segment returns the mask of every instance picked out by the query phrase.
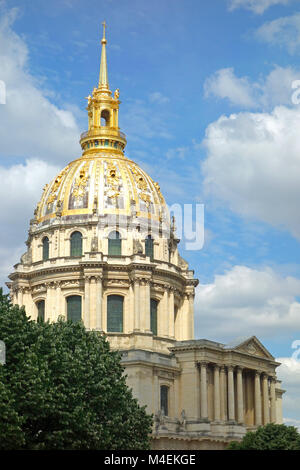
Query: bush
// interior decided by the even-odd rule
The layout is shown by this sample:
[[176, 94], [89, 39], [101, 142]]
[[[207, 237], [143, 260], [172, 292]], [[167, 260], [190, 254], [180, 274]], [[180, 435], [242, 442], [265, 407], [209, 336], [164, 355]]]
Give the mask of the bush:
[[230, 450], [300, 450], [300, 435], [295, 427], [282, 424], [275, 424], [271, 423], [264, 426], [260, 426], [256, 431], [248, 431], [241, 442], [231, 442], [227, 448]]

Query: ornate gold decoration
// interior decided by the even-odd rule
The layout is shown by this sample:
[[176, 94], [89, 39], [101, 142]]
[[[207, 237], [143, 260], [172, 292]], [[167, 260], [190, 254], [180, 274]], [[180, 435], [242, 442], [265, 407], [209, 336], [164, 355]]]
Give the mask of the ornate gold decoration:
[[83, 198], [85, 192], [88, 179], [88, 172], [89, 164], [87, 161], [80, 171], [80, 175], [76, 178], [75, 183], [73, 190], [72, 195], [75, 199]]
[[117, 173], [117, 169], [115, 165], [111, 162], [107, 162], [107, 168], [106, 175], [107, 183], [110, 187], [107, 192], [108, 197], [111, 198], [115, 198], [119, 196], [120, 195], [119, 186], [120, 182], [120, 178], [118, 174]]
[[160, 201], [161, 202], [163, 203], [164, 202], [164, 198], [163, 197], [160, 189], [160, 185], [156, 182], [152, 183], [154, 184], [154, 188], [155, 187], [159, 197]]
[[48, 197], [47, 202], [48, 209], [49, 209], [52, 203], [56, 200], [57, 196], [57, 192], [59, 189], [63, 176], [68, 172], [69, 166], [69, 165], [63, 170], [62, 170], [56, 178], [52, 186], [50, 193]]
[[49, 209], [51, 205], [55, 200], [56, 198], [56, 194], [52, 192], [49, 196], [47, 200], [47, 204], [48, 208]]
[[92, 99], [91, 95], [88, 95], [88, 97], [84, 98], [88, 100], [88, 108], [90, 106]]
[[145, 179], [142, 175], [137, 169], [136, 167], [132, 166], [131, 169], [135, 180], [139, 189], [144, 191], [148, 189], [148, 187], [147, 183]]
[[[43, 223], [59, 217], [82, 215], [120, 214], [135, 217], [145, 217], [158, 221], [161, 213], [162, 217], [167, 211], [158, 183], [154, 183], [135, 163], [125, 157], [123, 151], [126, 144], [126, 137], [119, 129], [119, 99], [120, 93], [118, 88], [112, 93], [109, 88], [107, 68], [106, 51], [105, 24], [101, 41], [102, 46], [99, 82], [87, 96], [88, 130], [81, 135], [82, 156], [68, 165], [56, 178], [45, 191], [35, 215], [37, 224]], [[83, 205], [83, 199], [86, 194], [90, 195]], [[152, 212], [149, 207], [151, 203], [155, 204]], [[106, 126], [100, 121], [105, 116]], [[63, 205], [60, 205], [59, 200], [63, 200]], [[135, 204], [130, 203], [133, 199]]]
[[136, 167], [132, 166], [131, 168], [132, 174], [133, 172], [134, 179], [137, 185], [138, 189], [140, 189], [142, 192], [138, 195], [141, 200], [145, 202], [148, 208], [151, 202], [151, 196], [146, 192], [149, 190], [147, 182], [143, 175], [138, 170]]
[[149, 194], [144, 193], [140, 193], [139, 195], [140, 199], [144, 201], [145, 202], [147, 207], [149, 207], [149, 206], [151, 202], [151, 198]]

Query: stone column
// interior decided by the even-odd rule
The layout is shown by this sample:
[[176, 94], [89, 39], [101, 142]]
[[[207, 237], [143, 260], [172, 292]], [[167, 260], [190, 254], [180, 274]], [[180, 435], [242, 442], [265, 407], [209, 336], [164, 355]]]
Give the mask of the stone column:
[[234, 383], [233, 366], [228, 366], [228, 416], [228, 420], [231, 421], [235, 421], [235, 406], [234, 387]]
[[175, 327], [174, 308], [174, 291], [172, 287], [169, 291], [169, 300], [168, 304], [169, 308], [169, 336], [172, 338], [176, 337], [175, 336]]
[[52, 294], [52, 285], [50, 282], [46, 282], [45, 284], [46, 290], [46, 294], [45, 311], [47, 320], [51, 321], [49, 322], [53, 321], [53, 299], [54, 301]]
[[140, 329], [140, 286], [139, 281], [140, 280], [136, 279], [134, 281], [134, 331], [139, 331]]
[[255, 392], [254, 400], [255, 412], [255, 425], [258, 426], [262, 424], [261, 404], [261, 392], [260, 377], [260, 373], [259, 371], [255, 371], [255, 384], [254, 388]]
[[226, 419], [226, 401], [225, 382], [225, 367], [223, 364], [220, 368], [220, 419], [223, 421], [227, 420]]
[[160, 395], [159, 384], [158, 375], [157, 371], [154, 372], [153, 381], [154, 381], [153, 388], [153, 408], [152, 413], [155, 414], [160, 410], [160, 400], [159, 402]]
[[90, 298], [89, 319], [89, 325], [90, 329], [95, 329], [96, 321], [96, 312], [97, 292], [97, 283], [96, 278], [95, 276], [91, 276], [90, 281]]
[[263, 377], [263, 421], [264, 425], [269, 423], [270, 421], [269, 402], [268, 380], [268, 378], [267, 374], [265, 374], [264, 372]]
[[58, 317], [64, 314], [60, 311], [61, 309], [61, 287], [60, 282], [56, 282], [55, 286], [56, 288], [56, 317], [55, 321], [57, 321]]
[[214, 368], [214, 420], [216, 421], [220, 421], [220, 404], [221, 406], [220, 399], [220, 369], [219, 365], [215, 365]]
[[189, 325], [188, 321], [189, 315], [188, 311], [189, 307], [189, 303], [188, 294], [184, 293], [182, 297], [181, 314], [180, 337], [180, 341], [185, 341], [190, 338], [189, 337]]
[[145, 280], [144, 283], [144, 318], [145, 330], [146, 332], [150, 332], [151, 331], [150, 326], [150, 280]]
[[85, 286], [84, 293], [84, 306], [85, 304], [84, 311], [84, 323], [86, 328], [89, 329], [90, 327], [90, 278], [86, 276], [85, 279], [85, 283], [84, 288]]
[[276, 384], [276, 379], [275, 377], [271, 377], [270, 391], [271, 407], [271, 421], [272, 423], [276, 423], [276, 388], [275, 390]]
[[18, 290], [18, 305], [21, 307], [23, 304], [23, 292], [24, 288], [23, 287], [19, 287]]
[[188, 338], [186, 339], [190, 340], [194, 339], [194, 296], [193, 294], [189, 294], [188, 299]]
[[169, 334], [169, 290], [167, 287], [164, 292], [163, 302], [164, 306], [163, 312], [164, 320], [164, 327], [163, 334], [164, 336], [168, 336]]
[[99, 331], [103, 331], [102, 320], [102, 277], [100, 276], [96, 276], [96, 325], [96, 330]]
[[201, 405], [201, 418], [204, 419], [208, 419], [208, 405], [207, 384], [207, 363], [201, 361], [200, 366], [200, 373], [201, 381], [200, 385], [201, 391], [200, 401]]
[[238, 366], [237, 371], [237, 417], [238, 423], [244, 423], [244, 413], [243, 392], [243, 385], [242, 368]]

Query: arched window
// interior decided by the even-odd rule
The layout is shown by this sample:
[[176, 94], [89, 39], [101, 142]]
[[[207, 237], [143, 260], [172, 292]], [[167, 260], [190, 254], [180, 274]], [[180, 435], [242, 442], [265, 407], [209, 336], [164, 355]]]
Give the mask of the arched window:
[[73, 232], [70, 239], [71, 245], [70, 251], [70, 255], [74, 257], [82, 256], [82, 235], [80, 232], [76, 231], [77, 232]]
[[102, 110], [101, 115], [101, 126], [109, 126], [110, 122], [110, 114], [108, 110]]
[[165, 385], [162, 385], [160, 388], [160, 405], [161, 411], [163, 411], [165, 416], [168, 416], [169, 400], [169, 387]]
[[113, 255], [120, 256], [121, 254], [121, 237], [118, 231], [112, 231], [111, 233], [110, 231], [108, 242], [108, 255]]
[[148, 236], [145, 240], [145, 252], [146, 256], [150, 257], [150, 260], [152, 260], [154, 255], [154, 249], [153, 240], [151, 236], [152, 235], [148, 235]]
[[154, 299], [151, 299], [150, 304], [150, 330], [152, 331], [153, 335], [157, 335], [157, 313], [158, 301]]
[[49, 241], [48, 237], [44, 237], [42, 241], [43, 251], [43, 261], [45, 261], [49, 259]]
[[80, 321], [81, 319], [81, 305], [82, 301], [81, 296], [74, 295], [72, 296], [67, 297], [67, 320], [69, 320], [75, 323]]
[[124, 300], [122, 296], [116, 295], [111, 295], [107, 297], [107, 332], [123, 332], [123, 302]]
[[41, 300], [36, 303], [37, 309], [37, 313], [38, 311], [37, 317], [39, 321], [44, 321], [45, 319], [45, 300]]

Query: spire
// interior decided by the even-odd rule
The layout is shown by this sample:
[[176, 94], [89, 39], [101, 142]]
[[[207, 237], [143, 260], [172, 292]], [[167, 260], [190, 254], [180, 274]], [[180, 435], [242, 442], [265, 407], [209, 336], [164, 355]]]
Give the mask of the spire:
[[105, 33], [106, 24], [105, 21], [102, 23], [103, 27], [103, 37], [101, 41], [102, 46], [101, 57], [100, 71], [98, 88], [104, 90], [109, 90], [108, 78], [107, 69], [106, 48], [107, 40], [106, 42]]
[[120, 156], [124, 156], [124, 149], [126, 145], [126, 136], [120, 131], [118, 122], [119, 120], [119, 89], [116, 89], [113, 95], [109, 88], [107, 71], [106, 48], [106, 40], [105, 35], [106, 23], [103, 21], [103, 36], [101, 41], [102, 47], [99, 81], [98, 88], [94, 87], [92, 93], [86, 97], [87, 101], [88, 121], [88, 130], [81, 134], [80, 142], [83, 150], [83, 157], [90, 154], [94, 155], [103, 152]]

